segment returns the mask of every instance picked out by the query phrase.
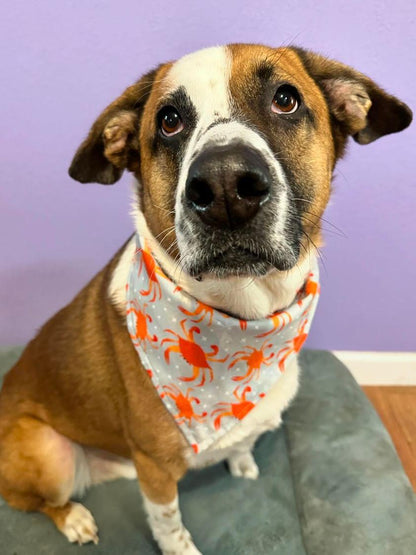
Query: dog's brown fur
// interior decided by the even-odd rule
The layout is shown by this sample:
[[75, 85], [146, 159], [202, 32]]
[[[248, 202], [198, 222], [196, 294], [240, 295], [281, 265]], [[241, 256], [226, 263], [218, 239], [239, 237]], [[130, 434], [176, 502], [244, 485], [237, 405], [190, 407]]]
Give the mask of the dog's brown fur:
[[[312, 132], [308, 126], [302, 126], [292, 133], [281, 127], [271, 132], [270, 126], [275, 126], [274, 122], [266, 120], [264, 128], [259, 129], [268, 137], [276, 136], [276, 143], [271, 145], [273, 150], [278, 150], [280, 160], [295, 176], [300, 188], [295, 193], [306, 205], [303, 216], [303, 228], [305, 232], [303, 239], [303, 253], [308, 252], [307, 242], [312, 241], [314, 245], [320, 246], [322, 242], [320, 224], [320, 218], [327, 204], [331, 190], [331, 178], [336, 159], [331, 133], [329, 109], [322, 93], [316, 82], [305, 70], [301, 60], [293, 49], [287, 48], [270, 49], [266, 47], [254, 45], [250, 47], [257, 55], [247, 56], [247, 45], [232, 45], [233, 63], [230, 89], [235, 103], [250, 122], [258, 127], [258, 116], [255, 103], [251, 101], [250, 89], [254, 89], [252, 93], [254, 99], [258, 91], [253, 83], [253, 78], [259, 65], [258, 60], [262, 60], [264, 71], [268, 63], [272, 65], [276, 81], [289, 81], [303, 92], [306, 101], [313, 111], [315, 127]], [[283, 133], [285, 148], [278, 147], [277, 141], [281, 142]], [[320, 187], [312, 187], [316, 183]]]
[[[185, 474], [184, 439], [160, 399], [139, 360], [126, 328], [124, 314], [119, 313], [108, 298], [109, 283], [122, 253], [121, 249], [101, 272], [63, 309], [47, 322], [26, 348], [21, 358], [6, 377], [0, 396], [0, 493], [12, 506], [25, 510], [38, 510], [48, 514], [60, 528], [68, 512], [74, 476], [74, 454], [70, 440], [133, 459], [141, 487], [146, 496], [155, 503], [168, 503], [176, 496], [177, 481]], [[347, 136], [353, 134], [359, 142], [365, 143], [383, 134], [401, 129], [409, 123], [409, 113], [400, 102], [385, 93], [364, 76], [347, 67], [304, 51], [287, 48], [275, 50], [251, 45], [232, 45], [233, 60], [231, 91], [237, 105], [247, 119], [254, 118], [246, 95], [252, 81], [253, 66], [262, 58], [271, 62], [282, 79], [289, 78], [299, 85], [314, 113], [315, 127], [313, 133], [302, 127], [295, 133], [286, 132], [284, 159], [298, 182], [309, 185], [296, 192], [308, 203], [304, 216], [304, 227], [316, 243], [320, 241], [320, 218], [329, 198], [332, 172], [336, 159], [342, 154]], [[79, 181], [109, 183], [117, 181], [125, 168], [132, 171], [141, 182], [141, 205], [149, 227], [155, 236], [173, 226], [173, 217], [169, 210], [173, 207], [172, 177], [176, 171], [174, 161], [165, 153], [152, 154], [152, 138], [155, 132], [155, 113], [166, 84], [163, 79], [171, 64], [167, 64], [151, 72], [129, 88], [103, 112], [75, 156], [70, 172]], [[347, 80], [349, 103], [343, 103], [339, 79]]]
[[65, 437], [85, 445], [91, 445], [125, 457], [132, 457], [136, 465], [141, 486], [148, 497], [156, 503], [170, 502], [176, 492], [176, 483], [187, 469], [183, 457], [183, 438], [161, 402], [148, 376], [141, 365], [127, 332], [123, 318], [108, 300], [108, 284], [119, 258], [119, 252], [104, 269], [79, 293], [71, 303], [45, 324], [34, 340], [29, 343], [18, 363], [6, 376], [0, 399], [0, 493], [12, 506], [24, 510], [43, 510], [57, 522], [63, 516], [60, 511], [50, 511], [44, 507], [58, 505], [66, 509], [72, 487], [74, 465], [72, 449]]

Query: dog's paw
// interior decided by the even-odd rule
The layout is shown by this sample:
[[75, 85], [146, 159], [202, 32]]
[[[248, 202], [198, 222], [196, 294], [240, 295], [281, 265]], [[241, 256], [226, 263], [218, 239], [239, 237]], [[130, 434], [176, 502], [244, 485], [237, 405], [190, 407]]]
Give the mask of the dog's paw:
[[202, 555], [193, 542], [190, 534], [187, 529], [182, 526], [181, 528], [162, 538], [159, 538], [159, 542], [163, 555]]
[[259, 474], [259, 469], [257, 465], [251, 452], [244, 453], [238, 453], [231, 456], [228, 460], [230, 471], [233, 477], [241, 477], [254, 480], [258, 478]]
[[97, 532], [98, 530], [93, 517], [89, 510], [85, 508], [82, 504], [76, 503], [71, 503], [71, 507], [70, 511], [66, 517], [62, 527], [60, 527], [61, 531], [68, 539], [72, 543], [78, 543], [79, 545], [91, 542], [98, 544], [98, 537]]

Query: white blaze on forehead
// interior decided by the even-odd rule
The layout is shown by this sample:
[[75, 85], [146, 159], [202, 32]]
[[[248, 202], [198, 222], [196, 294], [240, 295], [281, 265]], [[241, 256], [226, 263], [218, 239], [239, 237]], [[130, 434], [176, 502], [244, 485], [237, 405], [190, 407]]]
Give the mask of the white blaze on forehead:
[[230, 104], [229, 83], [231, 68], [231, 56], [227, 47], [211, 47], [185, 56], [174, 63], [166, 76], [169, 87], [173, 90], [180, 87], [184, 87], [198, 114], [199, 126], [208, 125], [215, 119], [230, 117]]

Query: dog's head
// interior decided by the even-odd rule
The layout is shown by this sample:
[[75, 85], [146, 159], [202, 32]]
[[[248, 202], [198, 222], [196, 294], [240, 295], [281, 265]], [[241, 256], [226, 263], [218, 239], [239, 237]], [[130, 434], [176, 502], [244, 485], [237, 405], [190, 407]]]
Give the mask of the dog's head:
[[134, 173], [139, 183], [138, 202], [151, 233], [188, 274], [195, 276], [263, 275], [274, 269], [287, 270], [296, 265], [312, 244], [320, 242], [320, 220], [330, 195], [332, 175], [336, 161], [342, 154], [349, 135], [360, 144], [366, 144], [386, 134], [401, 131], [409, 125], [412, 115], [407, 106], [381, 89], [366, 76], [342, 64], [298, 48], [270, 48], [262, 46], [238, 44], [199, 51], [175, 62], [162, 65], [131, 86], [102, 113], [75, 155], [69, 173], [77, 181], [111, 184], [117, 181], [125, 169]]

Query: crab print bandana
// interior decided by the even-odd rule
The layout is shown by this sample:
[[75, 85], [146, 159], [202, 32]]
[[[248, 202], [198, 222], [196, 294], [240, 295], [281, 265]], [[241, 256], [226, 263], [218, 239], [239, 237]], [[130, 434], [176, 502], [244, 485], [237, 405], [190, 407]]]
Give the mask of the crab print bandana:
[[261, 320], [240, 320], [202, 303], [187, 294], [167, 277], [149, 251], [140, 244], [140, 238], [136, 236], [137, 248], [131, 265], [127, 287], [127, 324], [131, 339], [140, 358], [161, 399], [196, 453], [205, 450], [246, 416], [277, 382], [292, 358], [298, 353], [307, 337], [319, 296], [319, 280], [317, 266], [310, 272], [303, 287], [289, 307]]

